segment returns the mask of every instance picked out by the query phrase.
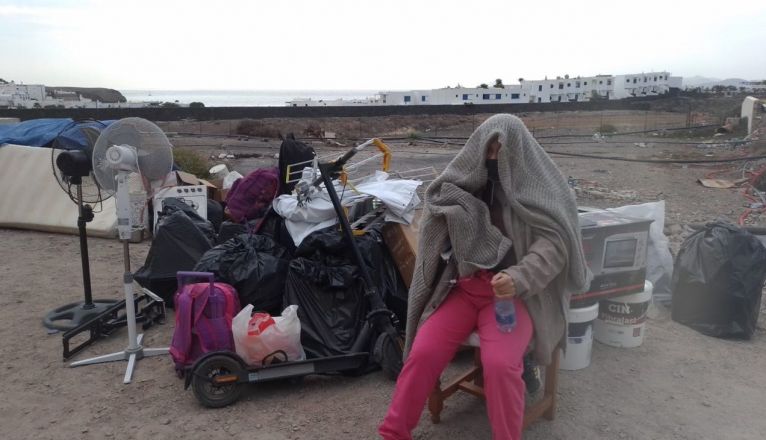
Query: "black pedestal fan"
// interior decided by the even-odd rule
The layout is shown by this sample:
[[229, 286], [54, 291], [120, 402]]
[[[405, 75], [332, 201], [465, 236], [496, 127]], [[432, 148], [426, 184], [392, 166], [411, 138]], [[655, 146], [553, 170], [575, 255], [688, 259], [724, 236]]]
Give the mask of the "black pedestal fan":
[[106, 300], [92, 298], [86, 224], [94, 219], [92, 204], [96, 205], [109, 198], [110, 194], [102, 192], [92, 173], [92, 164], [91, 157], [92, 147], [95, 142], [94, 134], [83, 128], [87, 138], [91, 141], [89, 147], [82, 151], [64, 151], [52, 148], [51, 161], [54, 175], [61, 187], [78, 207], [78, 228], [82, 269], [84, 300], [64, 305], [49, 312], [43, 319], [44, 326], [53, 330], [65, 331], [75, 328], [101, 314], [117, 301], [112, 299]]

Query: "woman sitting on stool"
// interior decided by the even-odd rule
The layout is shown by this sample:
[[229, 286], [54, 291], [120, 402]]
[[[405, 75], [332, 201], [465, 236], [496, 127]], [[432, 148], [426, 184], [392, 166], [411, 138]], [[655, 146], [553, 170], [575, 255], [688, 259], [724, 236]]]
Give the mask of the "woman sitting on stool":
[[[478, 127], [444, 171], [427, 189], [415, 268], [409, 294], [404, 366], [399, 377], [388, 412], [378, 431], [385, 440], [409, 440], [427, 400], [442, 372], [459, 347], [475, 329], [479, 334], [488, 413], [494, 439], [511, 440], [520, 438], [524, 413], [525, 389], [522, 377], [524, 354], [534, 339], [533, 359], [542, 366], [549, 363], [554, 349], [566, 343], [566, 316], [571, 294], [583, 291], [588, 285], [590, 275], [582, 252], [576, 202], [565, 178], [519, 119], [506, 113], [491, 117]], [[496, 320], [494, 304], [496, 297], [512, 298], [515, 309], [515, 325], [511, 331], [501, 331]]]

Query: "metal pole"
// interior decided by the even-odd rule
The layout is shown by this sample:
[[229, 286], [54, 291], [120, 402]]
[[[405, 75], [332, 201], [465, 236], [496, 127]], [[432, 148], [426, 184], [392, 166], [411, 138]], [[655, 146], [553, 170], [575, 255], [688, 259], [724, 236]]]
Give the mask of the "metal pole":
[[355, 246], [353, 235], [350, 225], [346, 216], [343, 211], [341, 202], [337, 195], [332, 180], [331, 172], [332, 166], [327, 167], [320, 165], [321, 177], [332, 203], [335, 207], [344, 237], [351, 249], [365, 284], [366, 290], [373, 290], [375, 287], [367, 270], [362, 256], [357, 246]]
[[124, 284], [126, 315], [127, 324], [129, 336], [129, 343], [126, 350], [128, 353], [139, 350], [141, 347], [138, 342], [137, 337], [135, 314], [135, 302], [133, 292], [133, 278], [130, 269], [130, 263], [129, 244], [128, 240], [122, 240], [123, 244], [123, 254], [125, 271], [123, 280]]
[[397, 340], [397, 335], [391, 320], [392, 315], [381, 298], [379, 292], [372, 279], [358, 247], [354, 241], [352, 230], [336, 192], [332, 181], [332, 177], [337, 171], [333, 162], [329, 164], [320, 164], [321, 177], [338, 217], [343, 235], [351, 249], [365, 285], [364, 294], [367, 298], [371, 309], [368, 315], [368, 318], [377, 331], [388, 333], [392, 340]]
[[644, 131], [648, 130], [647, 129], [648, 111], [648, 110], [645, 111], [644, 126]]
[[82, 199], [82, 184], [76, 184], [79, 214], [78, 219], [78, 227], [80, 242], [80, 249], [85, 301], [82, 309], [90, 309], [94, 308], [92, 297], [88, 250], [86, 224], [85, 212]]
[[691, 114], [692, 106], [690, 101], [688, 105], [687, 119], [686, 126], [687, 128], [691, 127], [692, 118]]

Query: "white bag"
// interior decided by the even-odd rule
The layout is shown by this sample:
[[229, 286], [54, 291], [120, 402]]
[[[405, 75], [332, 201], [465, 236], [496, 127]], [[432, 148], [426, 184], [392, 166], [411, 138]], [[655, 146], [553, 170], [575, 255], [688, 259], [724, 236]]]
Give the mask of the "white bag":
[[253, 305], [246, 305], [232, 320], [232, 330], [236, 352], [248, 365], [257, 367], [279, 362], [305, 360], [305, 353], [300, 341], [301, 326], [297, 313], [298, 305], [290, 305], [282, 312], [282, 316], [273, 317], [266, 313], [256, 313], [252, 315]]
[[235, 171], [231, 171], [223, 178], [222, 187], [223, 190], [230, 190], [236, 180], [238, 180], [243, 177], [241, 174]]

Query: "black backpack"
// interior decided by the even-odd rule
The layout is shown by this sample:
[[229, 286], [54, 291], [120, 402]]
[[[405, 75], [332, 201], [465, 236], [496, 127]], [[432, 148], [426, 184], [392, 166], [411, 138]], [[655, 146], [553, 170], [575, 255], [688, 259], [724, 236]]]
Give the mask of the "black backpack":
[[293, 191], [296, 182], [288, 183], [285, 180], [295, 180], [301, 177], [300, 171], [306, 166], [311, 166], [311, 164], [299, 167], [290, 170], [290, 176], [287, 176], [287, 166], [294, 164], [313, 160], [315, 156], [315, 152], [312, 147], [295, 139], [294, 133], [290, 133], [284, 138], [280, 148], [278, 165], [280, 178], [279, 187], [279, 195], [284, 194], [289, 194]]

